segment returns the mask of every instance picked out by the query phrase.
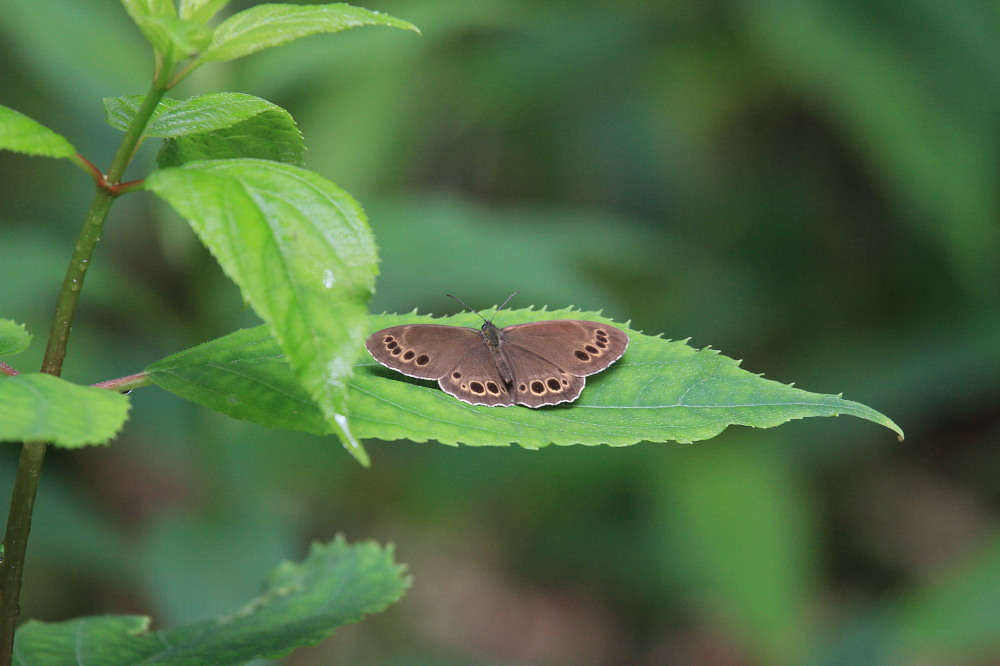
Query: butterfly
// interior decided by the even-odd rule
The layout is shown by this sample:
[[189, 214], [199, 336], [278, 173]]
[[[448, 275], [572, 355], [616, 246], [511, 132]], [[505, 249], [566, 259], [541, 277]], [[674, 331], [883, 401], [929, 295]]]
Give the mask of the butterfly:
[[[628, 345], [628, 336], [618, 328], [602, 323], [580, 320], [553, 320], [511, 325], [500, 329], [491, 320], [519, 292], [514, 292], [479, 329], [436, 324], [404, 324], [380, 330], [367, 338], [366, 347], [376, 361], [389, 368], [411, 377], [437, 380], [442, 390], [464, 402], [475, 405], [504, 406], [522, 405], [533, 408], [577, 400], [585, 385], [585, 377], [606, 369], [623, 355]], [[471, 311], [476, 312], [459, 299], [449, 295]]]

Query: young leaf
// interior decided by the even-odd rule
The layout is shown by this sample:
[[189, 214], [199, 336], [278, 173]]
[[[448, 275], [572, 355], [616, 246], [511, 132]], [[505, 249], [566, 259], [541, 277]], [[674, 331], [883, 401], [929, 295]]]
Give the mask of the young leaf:
[[34, 155], [58, 158], [70, 157], [77, 152], [69, 141], [60, 135], [46, 128], [32, 119], [14, 110], [4, 106], [0, 106], [0, 149], [4, 149]]
[[410, 583], [401, 566], [393, 563], [391, 548], [382, 549], [371, 541], [348, 546], [340, 536], [332, 544], [314, 544], [304, 563], [283, 563], [270, 575], [265, 592], [235, 613], [214, 620], [204, 621], [147, 634], [150, 618], [135, 616], [103, 616], [56, 623], [29, 621], [19, 628], [15, 637], [15, 664], [100, 664], [104, 666], [128, 666], [139, 663], [236, 665], [258, 658], [278, 658], [299, 647], [319, 643], [344, 624], [357, 622], [365, 615], [381, 611], [401, 597]]
[[203, 52], [212, 40], [212, 31], [201, 23], [183, 19], [156, 15], [133, 17], [142, 34], [151, 45], [160, 52], [168, 55], [175, 60], [181, 60], [195, 56]]
[[[902, 433], [892, 421], [868, 407], [836, 396], [811, 393], [766, 379], [740, 368], [738, 363], [712, 350], [696, 350], [685, 344], [629, 331], [630, 345], [624, 356], [604, 372], [588, 377], [586, 387], [577, 402], [539, 409], [471, 406], [442, 393], [436, 383], [411, 379], [382, 367], [369, 357], [361, 360], [351, 381], [351, 421], [355, 433], [362, 437], [423, 441], [431, 439], [447, 444], [490, 445], [518, 444], [529, 449], [551, 444], [628, 445], [643, 441], [691, 442], [713, 437], [730, 425], [772, 427], [796, 418], [847, 414], [870, 420]], [[279, 357], [278, 346], [267, 341], [267, 331], [263, 327], [237, 332], [158, 362], [147, 369], [154, 384], [227, 414], [267, 425], [315, 432], [321, 416]], [[504, 310], [502, 325], [549, 319], [572, 318], [609, 321], [595, 313], [566, 310], [554, 311]], [[447, 317], [380, 315], [371, 317], [370, 332], [401, 323], [419, 322], [470, 325], [470, 314]]]
[[[239, 93], [206, 93], [182, 101], [164, 98], [152, 115], [143, 136], [165, 138], [206, 133], [234, 126], [259, 114], [271, 111], [279, 112], [288, 118], [288, 122], [294, 125], [290, 115], [282, 108], [256, 96]], [[104, 99], [105, 118], [109, 125], [122, 131], [126, 131], [143, 101], [143, 96], [124, 96]]]
[[172, 0], [121, 0], [128, 14], [135, 20], [139, 18], [150, 16], [172, 17], [176, 17], [176, 9]]
[[0, 376], [0, 437], [0, 441], [44, 441], [68, 448], [107, 443], [120, 429], [127, 417], [130, 402], [126, 396], [112, 391], [77, 385], [57, 377], [39, 373], [27, 373], [14, 376]]
[[378, 25], [402, 28], [417, 31], [416, 27], [405, 21], [386, 15], [341, 3], [323, 5], [262, 4], [240, 12], [223, 21], [215, 30], [211, 44], [201, 57], [201, 61], [226, 61], [246, 56], [261, 50], [286, 43], [312, 34], [337, 32], [365, 25]]
[[377, 258], [375, 245], [361, 207], [345, 192], [318, 175], [292, 166], [261, 160], [237, 159], [200, 161], [152, 173], [144, 183], [187, 219], [260, 316], [267, 322], [297, 377], [332, 428], [341, 432], [345, 443], [360, 460], [365, 456], [359, 447], [354, 447], [345, 423], [347, 383], [367, 329], [366, 303], [373, 290]]
[[16, 354], [27, 349], [30, 344], [32, 337], [27, 331], [25, 326], [17, 323], [11, 320], [0, 320], [0, 356], [4, 356]]
[[212, 19], [216, 13], [226, 6], [230, 0], [181, 0], [180, 7], [180, 17], [204, 23]]

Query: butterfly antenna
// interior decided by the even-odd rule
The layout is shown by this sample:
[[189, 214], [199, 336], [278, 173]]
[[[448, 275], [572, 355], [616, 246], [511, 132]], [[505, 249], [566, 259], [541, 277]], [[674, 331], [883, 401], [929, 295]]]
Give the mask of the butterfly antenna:
[[519, 289], [510, 295], [495, 311], [494, 315], [506, 306], [509, 301], [515, 296], [519, 294]]
[[473, 309], [462, 301], [462, 300], [455, 296], [450, 294], [446, 294], [446, 296], [451, 298], [455, 300], [461, 304], [465, 308], [481, 317], [485, 321], [487, 321], [479, 312]]
[[[449, 294], [445, 295], [455, 300], [465, 307], [465, 308], [481, 317], [484, 321], [492, 321], [492, 317], [488, 320], [477, 311], [473, 309], [456, 296]], [[510, 300], [519, 293], [519, 289], [510, 295], [496, 310], [493, 316], [507, 305]]]

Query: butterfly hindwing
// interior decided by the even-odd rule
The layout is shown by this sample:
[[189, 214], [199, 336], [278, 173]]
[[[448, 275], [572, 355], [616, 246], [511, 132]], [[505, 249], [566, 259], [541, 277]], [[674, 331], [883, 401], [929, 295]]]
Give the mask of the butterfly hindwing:
[[563, 369], [526, 347], [510, 344], [504, 344], [503, 349], [511, 368], [513, 379], [510, 389], [514, 396], [514, 402], [533, 408], [573, 401], [579, 396], [585, 385], [586, 381], [584, 377], [572, 374]]
[[477, 348], [462, 358], [460, 362], [438, 380], [439, 385], [443, 391], [469, 404], [493, 406], [511, 406], [515, 404], [515, 400], [511, 393], [511, 389], [503, 381], [490, 352], [485, 344], [480, 341]]

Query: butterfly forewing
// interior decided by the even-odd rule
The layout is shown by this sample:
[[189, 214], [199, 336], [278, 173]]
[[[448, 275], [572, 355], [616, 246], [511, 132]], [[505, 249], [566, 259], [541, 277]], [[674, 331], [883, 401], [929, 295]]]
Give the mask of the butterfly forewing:
[[452, 370], [465, 357], [483, 345], [482, 335], [476, 329], [452, 326], [428, 324], [410, 324], [386, 328], [370, 336], [366, 342], [366, 348], [379, 363], [408, 376], [425, 379], [439, 379]]

